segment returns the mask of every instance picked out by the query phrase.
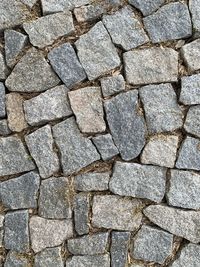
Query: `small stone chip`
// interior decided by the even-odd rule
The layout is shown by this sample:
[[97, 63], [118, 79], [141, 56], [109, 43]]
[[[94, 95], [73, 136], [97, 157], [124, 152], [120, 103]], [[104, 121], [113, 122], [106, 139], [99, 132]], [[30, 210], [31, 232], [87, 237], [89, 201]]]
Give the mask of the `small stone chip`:
[[35, 255], [34, 267], [64, 267], [64, 263], [62, 257], [62, 248], [60, 247], [57, 247], [53, 248], [47, 248], [40, 252]]
[[66, 263], [66, 267], [110, 267], [110, 258], [108, 254], [104, 254], [106, 255], [93, 255], [79, 256], [75, 256], [70, 259], [67, 259]]
[[2, 53], [0, 51], [0, 81], [3, 80], [5, 80], [6, 79], [8, 74], [8, 70], [6, 66], [4, 57]]
[[192, 21], [193, 25], [194, 33], [195, 38], [199, 38], [200, 36], [200, 0], [189, 0], [189, 7], [192, 17]]
[[29, 260], [22, 255], [19, 254], [14, 251], [9, 251], [11, 252], [8, 252], [4, 265], [4, 267], [25, 267], [29, 266]]
[[125, 82], [124, 77], [120, 74], [115, 76], [105, 77], [100, 80], [101, 84], [102, 92], [104, 97], [110, 96], [114, 94], [118, 93], [125, 90]]
[[180, 102], [181, 102], [185, 105], [187, 105], [200, 104], [200, 74], [194, 74], [196, 75], [182, 77], [181, 80], [181, 85]]
[[192, 72], [196, 71], [200, 69], [200, 39], [198, 39], [185, 45], [181, 48], [181, 54], [190, 72]]
[[0, 118], [4, 118], [6, 115], [6, 96], [4, 84], [0, 82]]
[[185, 131], [192, 134], [195, 135], [200, 138], [200, 105], [198, 105], [196, 106], [190, 107], [188, 111], [184, 125], [184, 129], [187, 130]]
[[136, 8], [140, 10], [144, 16], [150, 15], [152, 13], [158, 9], [161, 5], [165, 3], [165, 0], [128, 0], [128, 2]]

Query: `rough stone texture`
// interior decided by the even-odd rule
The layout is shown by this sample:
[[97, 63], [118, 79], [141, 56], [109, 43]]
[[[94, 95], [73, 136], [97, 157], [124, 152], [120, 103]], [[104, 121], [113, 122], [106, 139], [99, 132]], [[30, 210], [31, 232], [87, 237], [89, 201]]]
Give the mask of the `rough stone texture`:
[[10, 134], [11, 132], [8, 126], [8, 123], [6, 119], [2, 119], [4, 120], [0, 120], [0, 136], [6, 136]]
[[62, 259], [61, 248], [62, 247], [57, 247], [53, 248], [49, 248], [45, 249], [42, 251], [36, 254], [35, 258], [34, 267], [64, 267], [64, 263]]
[[120, 232], [114, 231], [112, 232], [111, 241], [111, 250], [110, 248], [111, 254], [111, 266], [114, 267], [122, 267], [126, 266], [127, 263], [128, 249], [130, 238], [131, 235], [130, 232]]
[[60, 151], [61, 155], [61, 162], [64, 174], [67, 175], [76, 172], [90, 164], [100, 159], [100, 156], [97, 151], [95, 147], [90, 140], [82, 135], [79, 130], [77, 126], [74, 118], [72, 117], [58, 124], [53, 127], [53, 134], [57, 145]]
[[187, 132], [197, 136], [198, 137], [200, 137], [200, 119], [199, 121], [200, 113], [200, 105], [195, 106], [191, 107], [190, 107], [188, 111], [184, 125], [184, 128], [186, 131]]
[[181, 48], [181, 54], [184, 60], [184, 61], [188, 68], [190, 72], [192, 72], [196, 71], [200, 69], [200, 39], [198, 39], [185, 45]]
[[144, 206], [142, 201], [136, 199], [132, 199], [132, 200], [118, 196], [109, 195], [95, 196], [94, 197], [92, 210], [93, 214], [92, 221], [93, 226], [100, 228], [105, 228], [109, 229], [111, 228], [117, 230], [122, 230], [133, 231], [137, 230], [140, 226], [142, 219], [142, 215], [141, 211]]
[[20, 132], [28, 127], [28, 125], [25, 118], [23, 106], [24, 99], [23, 98], [20, 94], [16, 93], [8, 93], [10, 94], [6, 94], [6, 103], [7, 117], [9, 129], [14, 132]]
[[62, 85], [60, 85], [48, 90], [45, 92], [35, 97], [28, 100], [24, 101], [24, 108], [26, 119], [29, 125], [33, 126], [36, 125], [40, 125], [46, 123], [46, 122], [58, 119], [68, 116], [72, 115], [72, 111], [69, 103], [68, 94], [67, 94], [69, 90], [66, 86]]
[[65, 43], [51, 50], [48, 55], [48, 58], [54, 70], [66, 86], [69, 88], [73, 87], [76, 84], [86, 79], [86, 75], [85, 72], [78, 59], [74, 49], [69, 43]]
[[143, 151], [141, 157], [141, 162], [144, 164], [149, 164], [167, 167], [169, 168], [173, 168], [175, 163], [177, 150], [178, 148], [179, 137], [176, 135], [155, 135], [157, 136], [150, 137], [150, 138]]
[[101, 156], [101, 157], [104, 161], [109, 160], [113, 157], [117, 155], [119, 152], [113, 141], [112, 136], [109, 134], [105, 134], [107, 135], [102, 135], [93, 137], [92, 140]]
[[200, 1], [198, 0], [190, 0], [189, 3], [189, 7], [192, 17], [193, 28], [194, 32], [194, 36], [197, 38], [199, 38], [200, 36]]
[[106, 6], [102, 3], [104, 2], [97, 3], [99, 2], [94, 2], [90, 5], [88, 5], [77, 8], [74, 9], [74, 13], [76, 18], [78, 22], [82, 22], [91, 21], [98, 18], [103, 14], [106, 13]]
[[6, 97], [4, 84], [0, 82], [0, 118], [4, 118], [6, 115]]
[[120, 59], [118, 55], [117, 51], [113, 44], [112, 44], [110, 36], [104, 26], [102, 22], [98, 22], [86, 34], [83, 34], [75, 44], [78, 51], [78, 56], [82, 65], [85, 70], [89, 80], [93, 80], [106, 73], [114, 69], [120, 65]]
[[36, 254], [38, 252], [48, 247], [52, 247], [61, 245], [62, 244], [64, 240], [71, 238], [73, 235], [73, 228], [72, 221], [70, 220], [49, 220], [36, 216], [34, 216], [30, 218], [30, 224], [29, 222], [31, 240], [32, 244], [32, 248]]
[[102, 91], [104, 97], [110, 96], [114, 94], [118, 93], [125, 90], [125, 82], [124, 77], [120, 74], [118, 75], [107, 77], [100, 79]]
[[3, 247], [4, 232], [3, 225], [4, 227], [4, 215], [1, 215], [0, 213], [0, 248]]
[[145, 18], [144, 19], [144, 25], [149, 35], [152, 42], [155, 43], [168, 41], [173, 40], [190, 37], [192, 34], [192, 25], [190, 15], [188, 8], [186, 4], [175, 2], [177, 3], [170, 3], [162, 7], [155, 13]]
[[23, 175], [17, 178], [8, 180], [1, 183], [0, 186], [0, 198], [4, 206], [9, 209], [20, 209], [37, 208], [37, 196], [40, 184], [40, 178], [38, 174], [34, 172], [30, 172], [28, 173]]
[[29, 249], [29, 231], [28, 227], [29, 217], [28, 211], [24, 210], [25, 211], [20, 211], [10, 212], [5, 215], [5, 220], [4, 225], [5, 233], [4, 240], [5, 248], [8, 249], [23, 253], [23, 252], [27, 252]]
[[30, 8], [34, 8], [32, 7], [36, 4], [37, 0], [22, 0], [20, 1], [29, 7]]
[[44, 48], [46, 46], [53, 44], [54, 41], [59, 38], [64, 36], [68, 36], [69, 34], [73, 33], [74, 29], [73, 20], [71, 12], [67, 11], [63, 12], [61, 12], [54, 14], [38, 18], [38, 19], [28, 22], [23, 24], [23, 27], [26, 32], [29, 36], [29, 37], [31, 44], [40, 48]]
[[138, 97], [138, 93], [137, 89], [123, 94], [120, 94], [105, 102], [104, 106], [105, 106], [106, 115], [109, 127], [115, 143], [118, 149], [123, 160], [130, 160], [136, 158], [140, 153], [145, 144], [146, 126], [143, 114], [139, 106]]
[[4, 57], [2, 53], [0, 51], [0, 81], [3, 80], [5, 80], [6, 79], [8, 74], [8, 70], [6, 66]]
[[139, 92], [140, 97], [143, 104], [146, 118], [148, 131], [151, 133], [158, 133], [170, 131], [170, 132], [182, 127], [183, 121], [183, 114], [177, 102], [176, 94], [171, 84], [162, 84], [158, 85], [148, 85], [140, 89]]
[[181, 86], [180, 99], [179, 97], [180, 102], [181, 102], [186, 105], [200, 104], [200, 74], [194, 74], [196, 75], [182, 77], [181, 80]]
[[22, 142], [17, 136], [9, 136], [11, 137], [0, 138], [0, 176], [2, 176], [16, 174], [28, 171], [35, 169], [35, 166], [29, 155], [28, 155]]
[[15, 253], [17, 252], [11, 251], [9, 252], [8, 252], [5, 263], [4, 262], [4, 267], [25, 267], [29, 266], [29, 262], [28, 259], [19, 254]]
[[173, 234], [184, 238], [194, 243], [199, 243], [200, 241], [200, 227], [199, 223], [200, 217], [200, 212], [192, 211], [187, 211], [170, 207], [159, 205], [150, 205], [143, 211], [144, 215], [148, 217], [150, 221], [167, 231]]
[[6, 64], [11, 68], [16, 64], [18, 57], [22, 54], [22, 50], [23, 50], [28, 41], [28, 37], [25, 35], [17, 31], [13, 30], [7, 30], [4, 32], [5, 46], [5, 52]]
[[164, 196], [165, 192], [166, 173], [166, 169], [161, 167], [155, 166], [142, 165], [135, 163], [124, 163], [119, 161], [115, 163], [113, 174], [110, 181], [109, 186], [110, 191], [116, 194], [123, 196], [128, 196], [140, 198], [146, 198], [155, 202], [161, 202]]
[[137, 234], [134, 241], [132, 255], [135, 259], [140, 259], [146, 261], [151, 261], [163, 264], [166, 259], [172, 252], [173, 239], [173, 235], [161, 230], [148, 226], [142, 226], [142, 227]]
[[84, 236], [80, 238], [72, 239], [68, 240], [67, 245], [67, 247], [70, 253], [74, 255], [93, 255], [102, 254], [106, 252], [106, 248], [108, 244], [108, 233], [98, 233], [96, 234]]
[[51, 88], [57, 85], [60, 80], [52, 70], [50, 66], [45, 59], [43, 53], [34, 48], [30, 48], [26, 53], [20, 60], [14, 68], [12, 72], [8, 78], [7, 77], [6, 84], [7, 88], [11, 91], [26, 92], [41, 92]]
[[128, 0], [128, 2], [136, 8], [140, 10], [144, 16], [150, 15], [152, 13], [158, 9], [161, 5], [165, 3], [165, 0]]
[[101, 95], [101, 91], [100, 87], [86, 87], [81, 89], [69, 92], [68, 94], [71, 106], [72, 109], [76, 117], [76, 122], [77, 122], [80, 129], [82, 133], [93, 133], [104, 132], [106, 129], [106, 125], [104, 119], [104, 115], [102, 102]]
[[157, 47], [155, 48], [151, 48], [139, 50], [130, 51], [123, 54], [124, 61], [125, 67], [125, 73], [127, 82], [131, 84], [138, 85], [167, 82], [176, 82], [178, 77], [178, 53], [170, 48], [161, 48]]
[[188, 136], [183, 142], [180, 149], [179, 148], [179, 153], [178, 158], [176, 164], [176, 168], [183, 169], [187, 169], [200, 170], [200, 148], [199, 150], [200, 144], [200, 140], [195, 138], [191, 137]]
[[60, 219], [71, 218], [72, 214], [72, 213], [69, 202], [69, 182], [68, 178], [62, 177], [55, 177], [42, 181], [40, 188], [39, 205], [39, 212], [38, 212], [41, 217], [52, 219]]
[[110, 258], [108, 254], [104, 254], [106, 255], [93, 255], [79, 256], [75, 256], [70, 259], [67, 259], [66, 263], [66, 267], [102, 267], [110, 267]]
[[141, 24], [137, 18], [133, 11], [130, 7], [127, 6], [122, 9], [111, 15], [104, 15], [103, 20], [103, 22], [108, 31], [111, 36], [113, 43], [122, 47], [126, 51], [137, 47], [149, 41], [149, 39], [144, 30]]
[[75, 228], [76, 232], [80, 235], [87, 234], [89, 233], [89, 210], [90, 206], [89, 199], [89, 195], [87, 194], [80, 193], [75, 196], [73, 205], [74, 209], [74, 218]]

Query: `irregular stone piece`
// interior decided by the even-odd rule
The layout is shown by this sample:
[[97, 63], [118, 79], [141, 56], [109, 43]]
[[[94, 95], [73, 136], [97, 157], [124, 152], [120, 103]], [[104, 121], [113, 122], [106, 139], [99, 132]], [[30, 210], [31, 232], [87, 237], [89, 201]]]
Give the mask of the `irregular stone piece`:
[[96, 233], [98, 234], [88, 235], [84, 236], [80, 238], [72, 239], [68, 240], [67, 245], [67, 247], [70, 253], [71, 253], [74, 255], [93, 255], [102, 254], [106, 252], [106, 248], [108, 244], [108, 238], [109, 234], [107, 233]]
[[99, 87], [86, 87], [81, 89], [69, 92], [68, 94], [71, 106], [72, 109], [76, 117], [76, 120], [81, 131], [81, 132], [86, 133], [93, 133], [104, 132], [106, 129], [106, 125], [103, 116], [104, 116], [101, 95], [101, 91]]
[[6, 83], [7, 88], [11, 91], [26, 92], [41, 92], [51, 88], [57, 85], [60, 81], [56, 74], [52, 70], [50, 66], [45, 59], [41, 51], [36, 50], [35, 48], [30, 48], [27, 52], [20, 60], [13, 70], [9, 77], [7, 78]]
[[78, 56], [82, 65], [85, 70], [89, 80], [93, 80], [106, 73], [114, 69], [120, 65], [120, 59], [116, 49], [111, 40], [110, 36], [104, 26], [102, 22], [98, 22], [86, 34], [82, 35], [79, 39], [75, 44], [78, 51]]
[[61, 12], [54, 14], [38, 18], [38, 19], [28, 22], [24, 23], [23, 26], [24, 29], [29, 36], [29, 37], [31, 44], [40, 48], [44, 48], [46, 46], [53, 44], [53, 42], [57, 39], [61, 37], [70, 35], [75, 29], [73, 24], [73, 20], [71, 12], [67, 11], [63, 12]]
[[200, 1], [198, 0], [190, 0], [189, 3], [189, 8], [192, 16], [192, 20], [194, 33], [195, 38], [199, 38], [200, 36]]
[[65, 240], [71, 238], [73, 235], [73, 228], [72, 221], [70, 220], [49, 220], [36, 216], [34, 216], [30, 218], [30, 232], [32, 245], [32, 249], [33, 249], [35, 253], [39, 252], [44, 249], [48, 247], [52, 247], [61, 245]]
[[186, 105], [200, 104], [200, 75], [198, 74], [194, 74], [196, 75], [182, 77], [181, 80], [181, 91], [179, 101]]
[[74, 218], [75, 228], [76, 232], [80, 235], [87, 234], [89, 233], [89, 208], [90, 210], [89, 195], [87, 194], [83, 194], [79, 193], [81, 194], [77, 194], [74, 199]]
[[69, 90], [66, 86], [62, 85], [60, 85], [48, 90], [45, 92], [35, 97], [28, 100], [24, 101], [24, 108], [26, 119], [29, 125], [33, 126], [43, 124], [49, 121], [60, 119], [64, 117], [72, 115], [72, 111], [70, 106], [68, 97], [67, 93]]
[[144, 205], [140, 200], [136, 199], [132, 199], [132, 200], [125, 198], [113, 195], [101, 195], [97, 196], [94, 196], [92, 211], [93, 212], [92, 223], [94, 227], [110, 229], [133, 231], [137, 230], [141, 224], [142, 216], [141, 210], [143, 209]]
[[75, 176], [74, 180], [74, 184], [75, 190], [82, 191], [103, 191], [108, 190], [108, 185], [110, 177], [109, 176], [109, 172], [101, 173], [93, 172], [95, 173], [90, 172], [92, 173], [88, 173]]
[[77, 126], [74, 118], [72, 117], [58, 124], [53, 127], [53, 134], [57, 145], [60, 151], [61, 155], [61, 162], [64, 174], [64, 175], [68, 175], [72, 173], [76, 172], [94, 162], [100, 159], [100, 156], [97, 151], [95, 147], [90, 140], [82, 135], [79, 130]]
[[0, 51], [0, 81], [3, 80], [5, 80], [6, 79], [8, 74], [8, 70], [6, 66], [4, 57], [2, 53]]
[[29, 230], [28, 225], [29, 219], [29, 215], [27, 210], [20, 210], [22, 211], [8, 212], [5, 216], [5, 221], [4, 225], [5, 233], [4, 240], [5, 248], [7, 249], [14, 250], [21, 253], [26, 252], [29, 250]]
[[63, 82], [69, 88], [71, 88], [76, 84], [86, 79], [86, 75], [85, 72], [78, 59], [74, 49], [69, 43], [65, 43], [51, 50], [48, 55], [48, 58], [54, 70]]
[[165, 0], [128, 0], [128, 2], [136, 8], [140, 10], [144, 16], [150, 15], [152, 13], [158, 9], [161, 5], [165, 3]]
[[147, 124], [148, 131], [151, 133], [158, 133], [170, 131], [170, 132], [175, 130], [181, 128], [183, 123], [183, 114], [180, 107], [177, 103], [177, 100], [175, 92], [171, 84], [162, 84], [158, 85], [150, 85], [143, 87], [139, 90], [139, 94], [144, 106], [145, 113]]
[[4, 120], [0, 120], [0, 135], [5, 136], [9, 135], [11, 132], [8, 126], [8, 123], [6, 119], [2, 119]]
[[112, 136], [109, 134], [105, 134], [107, 135], [102, 135], [94, 137], [92, 139], [94, 143], [97, 148], [98, 152], [100, 153], [101, 157], [104, 161], [108, 160], [117, 155], [119, 152], [113, 141]]
[[61, 247], [57, 247], [53, 248], [49, 248], [45, 249], [42, 251], [36, 254], [35, 258], [34, 267], [64, 267], [64, 263], [62, 259], [62, 254]]
[[128, 196], [140, 198], [146, 198], [156, 202], [161, 202], [164, 196], [165, 192], [166, 173], [166, 169], [161, 167], [155, 166], [142, 165], [135, 163], [130, 163], [116, 162], [114, 169], [113, 174], [110, 181], [109, 186], [110, 191], [116, 194], [123, 196]]
[[0, 176], [4, 176], [9, 175], [16, 174], [28, 171], [35, 169], [35, 166], [29, 155], [28, 155], [22, 142], [17, 136], [12, 136], [8, 137], [0, 138]]
[[188, 244], [182, 249], [179, 257], [175, 260], [171, 266], [172, 267], [186, 267], [184, 266], [191, 267], [198, 267], [200, 263], [200, 247], [199, 245], [195, 245], [190, 243], [191, 244]]
[[175, 135], [157, 135], [150, 137], [150, 138], [143, 151], [141, 157], [141, 162], [144, 164], [149, 164], [167, 167], [169, 168], [173, 168], [175, 163], [177, 150], [178, 148], [179, 137]]
[[130, 232], [120, 232], [114, 231], [112, 232], [111, 247], [111, 267], [122, 267], [126, 266], [127, 263], [128, 249], [130, 238], [131, 235]]
[[59, 170], [59, 160], [57, 155], [54, 151], [53, 146], [54, 141], [52, 136], [51, 127], [47, 125], [45, 126], [26, 136], [25, 135], [25, 140], [31, 155], [34, 159], [39, 170], [39, 171], [41, 178], [47, 178], [49, 177]]
[[22, 53], [23, 48], [24, 48], [28, 41], [28, 37], [25, 35], [17, 31], [13, 30], [7, 30], [4, 32], [5, 46], [5, 55], [7, 66], [9, 66], [11, 69], [16, 63], [18, 58]]
[[24, 99], [23, 98], [20, 94], [16, 93], [8, 93], [10, 94], [6, 94], [6, 105], [8, 125], [11, 131], [16, 132], [20, 132], [28, 127], [28, 125], [25, 118], [23, 106]]
[[9, 209], [22, 209], [37, 208], [37, 196], [40, 184], [40, 178], [38, 174], [34, 172], [30, 172], [28, 173], [23, 175], [17, 178], [11, 179], [0, 183], [0, 198], [4, 206]]
[[192, 137], [187, 136], [185, 140], [183, 142], [181, 146], [176, 164], [176, 168], [183, 169], [187, 169], [200, 170], [200, 140]]
[[200, 39], [198, 39], [185, 45], [181, 48], [181, 54], [184, 60], [184, 61], [188, 68], [190, 72], [192, 72], [196, 71], [200, 69]]
[[184, 125], [184, 128], [187, 132], [197, 136], [198, 137], [200, 137], [200, 118], [199, 120], [200, 114], [200, 105], [198, 105], [196, 106], [190, 107], [188, 111]]
[[81, 23], [82, 22], [91, 21], [98, 18], [99, 17], [103, 14], [106, 13], [106, 7], [103, 2], [97, 3], [99, 2], [94, 2], [90, 5], [88, 5], [77, 8], [74, 9], [74, 13], [77, 20], [77, 21]]
[[155, 43], [169, 41], [183, 38], [187, 38], [191, 36], [192, 34], [192, 25], [189, 11], [187, 5], [182, 3], [177, 2], [175, 3], [170, 3], [162, 7], [155, 13], [143, 19], [145, 28], [147, 31], [149, 35], [152, 42]]
[[25, 267], [29, 266], [29, 262], [28, 259], [21, 255], [16, 253], [17, 252], [11, 251], [9, 252], [8, 252], [5, 263], [4, 262], [4, 267]]
[[125, 90], [125, 82], [123, 76], [120, 74], [115, 76], [105, 77], [100, 80], [101, 84], [102, 92], [104, 97], [110, 96], [114, 94], [118, 93]]
[[79, 256], [75, 256], [70, 259], [67, 259], [66, 263], [66, 267], [102, 267], [110, 267], [110, 259], [109, 255], [105, 254], [106, 255], [93, 255]]
[[123, 54], [125, 69], [125, 73], [127, 82], [131, 84], [138, 85], [167, 82], [177, 82], [178, 74], [178, 53], [174, 50], [170, 48], [162, 48], [156, 47], [152, 48], [130, 51]]
[[60, 219], [71, 218], [72, 214], [72, 213], [69, 202], [69, 183], [68, 178], [62, 177], [55, 177], [42, 181], [40, 188], [39, 205], [39, 215], [46, 218], [53, 219]]
[[199, 222], [200, 218], [200, 212], [192, 211], [187, 211], [170, 207], [159, 205], [150, 205], [145, 209], [143, 210], [144, 214], [148, 217], [150, 221], [167, 231], [173, 234], [184, 238], [194, 243], [199, 243], [200, 241], [200, 226], [198, 222]]
[[145, 144], [146, 126], [143, 114], [139, 107], [138, 96], [138, 90], [135, 90], [124, 93], [125, 94], [120, 94], [108, 100], [104, 103], [108, 124], [115, 143], [118, 149], [123, 160], [130, 160], [136, 158], [140, 153]]
[[132, 256], [136, 259], [140, 259], [140, 260], [157, 262], [158, 263], [163, 264], [166, 259], [172, 252], [173, 239], [173, 235], [166, 232], [149, 226], [143, 225], [135, 237], [135, 240], [133, 246]]
[[0, 118], [4, 118], [6, 115], [6, 97], [4, 84], [0, 82]]
[[149, 39], [144, 30], [141, 24], [134, 13], [132, 9], [128, 6], [127, 6], [111, 15], [104, 15], [103, 20], [103, 22], [108, 31], [111, 36], [113, 43], [122, 47], [126, 51], [137, 47], [149, 41]]

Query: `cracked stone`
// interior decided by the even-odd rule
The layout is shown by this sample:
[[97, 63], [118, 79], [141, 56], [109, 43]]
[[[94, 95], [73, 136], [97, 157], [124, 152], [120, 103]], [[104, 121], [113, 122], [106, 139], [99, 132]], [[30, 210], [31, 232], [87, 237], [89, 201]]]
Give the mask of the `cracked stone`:
[[26, 258], [22, 255], [18, 254], [14, 251], [9, 251], [11, 252], [8, 252], [5, 263], [4, 262], [4, 267], [25, 267], [29, 266], [29, 262], [27, 258]]
[[6, 96], [4, 84], [0, 82], [0, 118], [4, 118], [6, 115]]
[[200, 0], [190, 0], [189, 3], [189, 8], [192, 16], [192, 20], [194, 33], [195, 38], [199, 38], [200, 36]]
[[74, 256], [70, 259], [67, 259], [66, 263], [66, 267], [102, 267], [110, 267], [110, 258], [108, 254], [104, 254], [106, 255], [94, 255], [78, 256]]
[[125, 82], [124, 78], [121, 74], [119, 75], [107, 77], [103, 77], [105, 78], [100, 79], [102, 91], [104, 97], [110, 96], [114, 94], [118, 93], [125, 90]]
[[116, 49], [111, 40], [110, 36], [104, 26], [102, 22], [98, 22], [87, 33], [82, 35], [76, 42], [75, 44], [78, 51], [78, 56], [82, 65], [85, 70], [89, 80], [93, 80], [106, 73], [120, 66], [120, 59]]
[[123, 54], [125, 69], [125, 73], [127, 82], [134, 85], [139, 85], [155, 83], [170, 82], [177, 82], [178, 76], [178, 53], [174, 50], [170, 48], [163, 48], [155, 47], [157, 48], [152, 48], [130, 51]]
[[53, 71], [50, 66], [45, 59], [43, 53], [34, 48], [30, 48], [26, 53], [15, 66], [12, 72], [8, 78], [7, 77], [6, 84], [7, 88], [11, 91], [26, 92], [30, 93], [31, 92], [41, 92], [51, 88], [57, 85], [60, 81], [59, 79]]
[[187, 132], [197, 136], [198, 137], [200, 137], [200, 119], [199, 121], [200, 113], [200, 105], [195, 106], [191, 107], [190, 107], [188, 111], [184, 125], [184, 128], [186, 131]]
[[161, 5], [165, 3], [165, 0], [128, 0], [129, 3], [142, 12], [143, 15], [145, 16], [149, 15], [158, 9]]
[[64, 263], [62, 257], [62, 248], [60, 247], [56, 247], [54, 248], [47, 248], [40, 252], [36, 254], [35, 258], [34, 267], [64, 267]]
[[140, 153], [145, 144], [146, 132], [146, 126], [143, 114], [139, 106], [138, 95], [138, 90], [134, 90], [122, 94], [122, 93], [106, 101], [104, 105], [106, 113], [108, 123], [114, 142], [118, 149], [123, 160], [130, 160], [136, 158]]
[[6, 119], [2, 119], [4, 120], [0, 120], [0, 135], [2, 136], [6, 136], [10, 134], [11, 132], [8, 126], [8, 123]]
[[150, 40], [149, 39], [144, 30], [141, 24], [134, 13], [132, 9], [128, 6], [127, 6], [111, 15], [104, 15], [103, 18], [103, 22], [109, 33], [112, 39], [113, 43], [121, 47], [125, 50], [127, 51], [142, 45], [148, 42]]
[[184, 61], [188, 68], [190, 72], [192, 72], [196, 71], [200, 69], [200, 39], [198, 39], [185, 45], [181, 48], [181, 54], [184, 60]]
[[181, 80], [181, 84], [180, 101], [181, 102], [186, 105], [200, 104], [200, 75], [198, 74], [194, 74], [196, 75], [182, 77]]
[[2, 53], [0, 51], [0, 81], [3, 80], [5, 80], [6, 79], [8, 74], [8, 70], [6, 66], [4, 57]]
[[135, 163], [130, 163], [116, 162], [114, 168], [113, 174], [110, 180], [109, 187], [110, 191], [116, 194], [123, 196], [128, 196], [147, 199], [151, 200], [155, 202], [161, 202], [163, 198], [165, 193], [166, 173], [166, 169], [161, 167], [155, 166], [142, 165]]

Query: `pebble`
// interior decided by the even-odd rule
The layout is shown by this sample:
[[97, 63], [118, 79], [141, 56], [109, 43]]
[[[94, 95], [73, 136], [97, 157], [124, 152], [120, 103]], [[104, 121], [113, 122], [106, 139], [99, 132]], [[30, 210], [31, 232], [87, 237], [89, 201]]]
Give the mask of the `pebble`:
[[200, 39], [198, 39], [196, 40], [184, 45], [181, 49], [181, 56], [182, 56], [185, 63], [189, 71], [192, 72], [196, 71], [200, 69]]
[[158, 9], [159, 7], [165, 3], [165, 0], [128, 0], [129, 3], [139, 10], [141, 11], [144, 16], [148, 16], [149, 15]]
[[8, 126], [8, 121], [5, 119], [1, 120], [0, 121], [0, 136], [6, 136], [10, 134], [11, 132]]
[[184, 125], [184, 128], [186, 131], [187, 132], [194, 135], [198, 137], [200, 137], [200, 105], [196, 105], [198, 106], [193, 106], [189, 108]]
[[199, 38], [200, 36], [200, 1], [198, 0], [190, 0], [189, 3], [189, 8], [192, 16], [192, 20], [194, 33], [195, 38]]
[[0, 82], [0, 118], [5, 118], [6, 116], [6, 97], [5, 88], [4, 84]]
[[125, 90], [125, 82], [124, 78], [120, 73], [119, 75], [111, 76], [103, 78], [100, 79], [102, 92], [104, 97], [111, 96], [117, 93], [119, 93]]
[[62, 248], [60, 247], [55, 247], [53, 248], [47, 248], [40, 252], [36, 254], [35, 258], [34, 267], [64, 267], [64, 263], [62, 257]]
[[27, 258], [24, 256], [19, 254], [14, 251], [9, 251], [11, 252], [8, 252], [4, 265], [4, 267], [25, 267], [29, 266], [29, 262], [28, 258]]
[[108, 254], [104, 254], [106, 255], [94, 255], [78, 256], [74, 256], [70, 259], [67, 259], [66, 263], [66, 267], [102, 267], [110, 267], [110, 258]]
[[7, 77], [8, 73], [8, 69], [7, 69], [4, 57], [4, 56], [0, 51], [0, 81], [3, 80], [5, 80]]
[[200, 74], [194, 74], [196, 75], [189, 76], [185, 76], [181, 78], [181, 86], [180, 99], [179, 97], [180, 102], [184, 104], [185, 105], [189, 105], [200, 104]]

